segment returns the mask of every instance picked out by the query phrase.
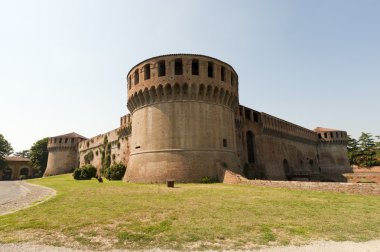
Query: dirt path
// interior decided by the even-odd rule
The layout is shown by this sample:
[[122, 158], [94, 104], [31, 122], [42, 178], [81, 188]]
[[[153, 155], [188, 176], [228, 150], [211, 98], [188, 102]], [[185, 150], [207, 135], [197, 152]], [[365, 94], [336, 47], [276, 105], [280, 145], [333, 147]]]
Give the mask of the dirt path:
[[[334, 252], [338, 251], [351, 252], [376, 252], [380, 251], [380, 240], [370, 241], [361, 243], [357, 243], [348, 241], [344, 242], [322, 241], [314, 242], [308, 245], [298, 246], [288, 246], [267, 248], [253, 251], [268, 252], [305, 252], [303, 251], [312, 252]], [[5, 252], [95, 252], [91, 250], [79, 250], [61, 247], [56, 247], [45, 245], [36, 245], [25, 243], [21, 244], [0, 244], [0, 251]], [[146, 251], [153, 252], [174, 251], [172, 250], [151, 249], [153, 250], [143, 250]], [[127, 251], [129, 250], [108, 250], [108, 252], [118, 252]]]
[[1, 183], [0, 187], [5, 190], [1, 190], [6, 194], [1, 196], [0, 205], [0, 216], [3, 215], [14, 212], [21, 209], [40, 203], [48, 199], [56, 194], [56, 191], [50, 188], [40, 186], [27, 183], [23, 181], [11, 181], [13, 182]]

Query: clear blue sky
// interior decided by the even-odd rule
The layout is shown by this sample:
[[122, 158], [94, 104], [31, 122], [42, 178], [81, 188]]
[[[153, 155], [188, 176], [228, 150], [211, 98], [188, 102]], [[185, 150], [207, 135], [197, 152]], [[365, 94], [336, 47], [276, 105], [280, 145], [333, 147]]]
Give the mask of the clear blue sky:
[[88, 138], [115, 128], [119, 125], [119, 117], [127, 113], [126, 74], [136, 63], [153, 56], [170, 53], [190, 53], [203, 54], [218, 58], [232, 65], [239, 75], [240, 104], [262, 111], [311, 129], [319, 126], [347, 130], [350, 135], [357, 137], [362, 131], [380, 135], [379, 96], [380, 98], [380, 1], [361, 0], [275, 1], [225, 1], [219, 0], [181, 1], [177, 0], [143, 1], [106, 1], [54, 0], [38, 1], [0, 0], [0, 131], [17, 151], [28, 149], [38, 139], [74, 131]]

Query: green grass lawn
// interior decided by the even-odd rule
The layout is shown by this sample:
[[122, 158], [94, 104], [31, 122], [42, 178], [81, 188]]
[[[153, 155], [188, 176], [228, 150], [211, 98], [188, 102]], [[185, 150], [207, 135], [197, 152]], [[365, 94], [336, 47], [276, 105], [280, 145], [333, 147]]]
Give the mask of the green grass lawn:
[[162, 184], [136, 184], [117, 181], [105, 181], [102, 185], [95, 180], [87, 181], [75, 181], [70, 174], [31, 180], [28, 182], [54, 188], [58, 195], [48, 201], [24, 210], [0, 217], [0, 243], [15, 242], [32, 242], [72, 247], [105, 249], [112, 248], [143, 249], [147, 248], [186, 249], [199, 249], [254, 248], [261, 245], [306, 243], [312, 240], [345, 240], [362, 241], [380, 238], [380, 196], [370, 196], [348, 195], [340, 193], [321, 192], [268, 188], [245, 185], [203, 184], [176, 184], [177, 188], [168, 188]]

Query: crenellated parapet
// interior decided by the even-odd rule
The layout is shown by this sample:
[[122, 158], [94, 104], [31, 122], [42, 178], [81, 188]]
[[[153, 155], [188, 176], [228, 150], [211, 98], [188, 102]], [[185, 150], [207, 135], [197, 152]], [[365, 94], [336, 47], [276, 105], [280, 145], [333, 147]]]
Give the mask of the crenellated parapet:
[[78, 143], [84, 140], [86, 140], [86, 138], [75, 133], [70, 133], [68, 134], [54, 137], [50, 137], [48, 141], [48, 145], [47, 147], [49, 152], [52, 151], [60, 149], [77, 149], [78, 147]]
[[70, 172], [79, 165], [78, 154], [78, 145], [82, 142], [88, 139], [76, 133], [70, 133], [68, 134], [62, 135], [49, 138], [47, 148], [49, 153], [48, 158], [47, 167], [45, 171], [44, 176], [56, 175]]
[[275, 136], [285, 138], [291, 139], [295, 141], [306, 142], [314, 144], [318, 143], [317, 142], [317, 134], [313, 131], [292, 123], [262, 112], [261, 115], [261, 119], [263, 127], [263, 133], [266, 134]]
[[138, 64], [130, 70], [127, 77], [128, 83], [128, 100], [127, 107], [132, 114], [138, 108], [157, 103], [179, 101], [197, 101], [223, 105], [232, 108], [238, 106], [238, 76], [233, 68], [228, 64], [214, 58], [202, 55], [184, 54], [173, 54], [155, 57], [148, 59]]
[[320, 144], [336, 144], [347, 145], [348, 141], [347, 132], [339, 130], [333, 129], [324, 128], [320, 127], [317, 127], [317, 128], [313, 130], [318, 134], [318, 139]]

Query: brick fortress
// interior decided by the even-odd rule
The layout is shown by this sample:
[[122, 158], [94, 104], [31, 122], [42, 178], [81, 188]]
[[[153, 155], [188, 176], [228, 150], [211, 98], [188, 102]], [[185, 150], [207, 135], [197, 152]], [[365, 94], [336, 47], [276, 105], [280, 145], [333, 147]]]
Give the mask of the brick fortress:
[[49, 138], [49, 157], [45, 176], [54, 175], [69, 172], [74, 168], [84, 164], [89, 163], [100, 169], [105, 158], [112, 162], [123, 162], [127, 167], [124, 181], [141, 182], [163, 182], [169, 179], [184, 182], [199, 182], [203, 177], [217, 178], [220, 166], [251, 179], [322, 181], [346, 181], [342, 174], [352, 172], [347, 155], [347, 135], [345, 131], [323, 128], [310, 130], [262, 112], [239, 105], [238, 84], [238, 75], [229, 64], [208, 56], [188, 54], [172, 54], [150, 58], [134, 66], [127, 75], [128, 109], [130, 113], [120, 118], [119, 128], [89, 139], [74, 133]]

